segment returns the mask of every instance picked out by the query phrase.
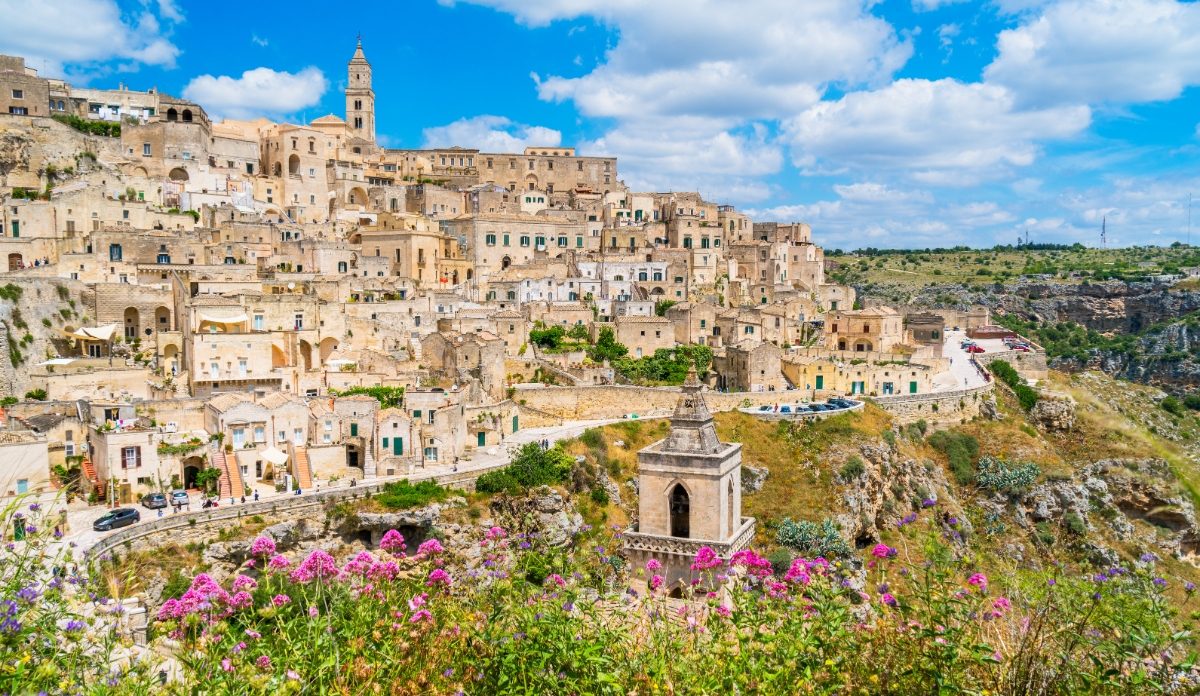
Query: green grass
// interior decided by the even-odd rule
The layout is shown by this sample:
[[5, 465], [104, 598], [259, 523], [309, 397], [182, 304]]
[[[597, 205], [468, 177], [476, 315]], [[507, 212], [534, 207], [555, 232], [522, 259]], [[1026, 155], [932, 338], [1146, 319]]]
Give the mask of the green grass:
[[386, 484], [383, 490], [375, 496], [375, 500], [383, 507], [394, 510], [409, 509], [443, 501], [452, 495], [461, 495], [461, 491], [454, 491], [442, 487], [431, 481], [422, 481], [413, 485], [406, 479], [398, 482]]

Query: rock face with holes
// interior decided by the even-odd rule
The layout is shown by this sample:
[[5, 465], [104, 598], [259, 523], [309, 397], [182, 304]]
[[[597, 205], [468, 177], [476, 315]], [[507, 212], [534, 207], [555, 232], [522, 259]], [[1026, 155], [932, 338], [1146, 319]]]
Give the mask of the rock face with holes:
[[1043, 393], [1030, 412], [1030, 417], [1038, 426], [1047, 431], [1069, 431], [1074, 428], [1076, 416], [1076, 406], [1074, 400], [1064, 395], [1052, 395]]
[[[902, 522], [909, 515], [923, 508], [927, 501], [936, 502], [943, 512], [959, 511], [961, 507], [952, 493], [940, 466], [897, 455], [894, 449], [882, 442], [859, 444], [860, 458], [864, 464], [863, 472], [845, 483], [843, 490], [843, 500], [846, 510], [835, 518], [844, 534], [861, 546], [879, 541], [879, 531]], [[961, 516], [963, 526], [968, 524], [965, 517]]]

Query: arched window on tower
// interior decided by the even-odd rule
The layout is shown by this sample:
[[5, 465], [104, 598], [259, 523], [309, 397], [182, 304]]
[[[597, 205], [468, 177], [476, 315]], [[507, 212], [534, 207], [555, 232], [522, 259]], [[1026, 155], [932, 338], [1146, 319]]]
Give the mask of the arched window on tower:
[[690, 528], [690, 500], [686, 489], [680, 484], [676, 484], [669, 497], [669, 504], [671, 536], [681, 538], [689, 538]]

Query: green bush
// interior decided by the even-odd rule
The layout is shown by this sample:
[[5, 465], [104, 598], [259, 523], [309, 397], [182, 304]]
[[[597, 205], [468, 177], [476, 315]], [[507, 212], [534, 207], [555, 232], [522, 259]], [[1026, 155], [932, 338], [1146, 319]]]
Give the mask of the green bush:
[[1085, 536], [1087, 532], [1087, 525], [1084, 519], [1076, 511], [1070, 511], [1064, 517], [1064, 524], [1070, 533], [1077, 536]]
[[609, 504], [610, 500], [610, 497], [604, 487], [597, 485], [591, 489], [590, 494], [591, 500], [598, 505], [604, 506]]
[[795, 550], [808, 557], [820, 556], [828, 559], [848, 557], [852, 552], [850, 547], [831, 520], [825, 519], [819, 524], [805, 520], [794, 521], [786, 517], [780, 524], [776, 537], [777, 543]]
[[848, 482], [859, 477], [864, 474], [865, 470], [864, 463], [861, 458], [857, 456], [853, 456], [842, 466], [839, 472], [839, 476], [843, 481]]
[[392, 509], [406, 509], [423, 506], [431, 503], [443, 501], [450, 496], [451, 491], [429, 480], [423, 481], [413, 484], [406, 479], [400, 481], [386, 484], [381, 492], [375, 496], [375, 500], [385, 507]]
[[938, 431], [928, 438], [929, 444], [947, 457], [950, 469], [956, 480], [961, 485], [968, 485], [974, 483], [976, 474], [974, 465], [979, 453], [979, 443], [973, 436], [955, 431]]
[[357, 386], [342, 390], [329, 389], [331, 395], [337, 396], [365, 395], [376, 399], [380, 404], [382, 408], [399, 408], [403, 407], [405, 387], [381, 386]]
[[531, 442], [524, 445], [517, 453], [510, 464], [503, 468], [483, 475], [476, 481], [476, 489], [481, 492], [492, 493], [503, 491], [514, 493], [537, 486], [564, 482], [570, 472], [573, 459], [558, 446], [543, 451], [538, 443]]
[[117, 123], [84, 119], [77, 116], [59, 114], [52, 116], [52, 118], [78, 131], [94, 135], [110, 137], [120, 137], [121, 131], [121, 125]]
[[1183, 405], [1190, 410], [1200, 410], [1200, 394], [1188, 394], [1183, 400]]
[[895, 448], [896, 444], [896, 436], [894, 431], [890, 430], [885, 430], [882, 435], [883, 440], [889, 445], [889, 447]]
[[978, 463], [976, 481], [980, 487], [1001, 492], [1010, 493], [1020, 492], [1029, 488], [1037, 479], [1041, 472], [1036, 464], [1029, 462], [1017, 465], [1011, 465], [995, 457], [989, 456], [983, 456]]
[[29, 391], [25, 393], [25, 400], [44, 401], [47, 399], [47, 393], [45, 389], [38, 388]]
[[1015, 394], [1022, 409], [1026, 411], [1031, 410], [1038, 400], [1038, 393], [1022, 380], [1016, 370], [1006, 361], [997, 360], [989, 364], [989, 369], [996, 378], [1008, 386]]
[[1168, 395], [1160, 401], [1159, 406], [1165, 411], [1176, 416], [1184, 415], [1185, 409], [1184, 403], [1174, 396]]
[[628, 348], [616, 340], [614, 330], [610, 327], [606, 326], [601, 328], [597, 337], [596, 343], [588, 349], [589, 357], [595, 362], [600, 363], [606, 360], [612, 362], [627, 355]]

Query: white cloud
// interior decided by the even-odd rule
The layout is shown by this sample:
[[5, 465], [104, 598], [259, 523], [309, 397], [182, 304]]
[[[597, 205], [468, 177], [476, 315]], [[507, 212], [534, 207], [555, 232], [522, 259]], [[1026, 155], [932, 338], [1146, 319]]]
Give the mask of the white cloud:
[[1001, 32], [997, 41], [998, 55], [985, 71], [985, 81], [1008, 86], [1026, 103], [1035, 104], [1121, 104], [1175, 99], [1186, 87], [1200, 83], [1200, 4], [1158, 0], [1064, 0], [1026, 18], [1019, 27]]
[[292, 73], [260, 67], [245, 71], [240, 77], [201, 75], [191, 80], [183, 90], [183, 96], [200, 104], [217, 117], [236, 119], [245, 119], [259, 117], [279, 118], [318, 104], [329, 84], [320, 69], [310, 66], [296, 73]]
[[461, 119], [446, 125], [423, 129], [424, 146], [437, 148], [456, 146], [475, 148], [489, 152], [520, 152], [527, 146], [558, 146], [561, 142], [561, 132], [542, 126], [533, 126], [516, 123], [502, 116], [490, 115], [481, 115], [475, 117]]
[[261, 37], [256, 34], [252, 34], [251, 41], [256, 45], [260, 47], [267, 47], [269, 44], [269, 40]]
[[1005, 88], [984, 84], [967, 84], [949, 79], [938, 80], [902, 79], [880, 90], [853, 92], [836, 101], [823, 101], [785, 123], [785, 135], [791, 142], [794, 163], [810, 173], [837, 171], [887, 171], [928, 183], [961, 186], [1005, 175], [1013, 168], [1031, 165], [1039, 152], [1038, 141], [1075, 136], [1091, 123], [1088, 107], [1071, 106], [1025, 111], [1016, 109], [1013, 97]]
[[572, 102], [584, 117], [612, 119], [612, 126], [592, 142], [579, 145], [621, 157], [621, 174], [634, 189], [701, 188], [709, 195], [728, 195], [735, 201], [763, 201], [771, 189], [756, 178], [778, 172], [784, 163], [782, 148], [767, 135], [777, 122], [817, 103], [829, 87], [845, 88], [886, 83], [911, 55], [912, 46], [859, 0], [739, 0], [654, 0], [469, 0], [511, 14], [521, 23], [539, 27], [555, 21], [590, 17], [614, 30], [615, 42], [595, 68], [578, 77], [533, 76], [540, 98], [551, 102]]
[[183, 20], [173, 1], [162, 0], [157, 4], [158, 16], [145, 3], [137, 12], [124, 17], [115, 0], [85, 0], [24, 2], [20, 0], [0, 0], [0, 53], [26, 57], [28, 65], [49, 76], [64, 76], [71, 72], [77, 82], [83, 74], [96, 69], [97, 64], [118, 60], [126, 71], [144, 63], [173, 68], [180, 51], [168, 38], [169, 28], [164, 28], [160, 18], [169, 24]]
[[913, 9], [919, 12], [935, 10], [946, 6], [966, 1], [964, 0], [913, 0]]
[[954, 39], [961, 33], [961, 25], [951, 23], [940, 25], [937, 30], [937, 34], [939, 39], [939, 46], [944, 52], [943, 62], [948, 62], [953, 52]]

